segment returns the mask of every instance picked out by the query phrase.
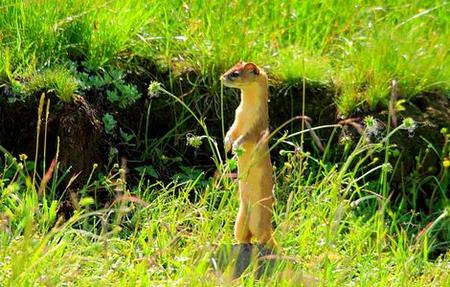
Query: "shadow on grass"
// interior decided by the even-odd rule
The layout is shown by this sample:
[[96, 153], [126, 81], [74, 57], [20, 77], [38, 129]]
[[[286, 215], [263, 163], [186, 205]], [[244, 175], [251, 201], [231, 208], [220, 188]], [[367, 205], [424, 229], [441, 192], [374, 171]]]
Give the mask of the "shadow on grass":
[[223, 245], [219, 246], [211, 258], [211, 264], [217, 275], [231, 280], [246, 279], [251, 275], [257, 281], [287, 282], [289, 286], [316, 286], [321, 282], [317, 277], [304, 274], [301, 270], [293, 270], [291, 259], [278, 255], [275, 251], [262, 245], [248, 244], [234, 244], [232, 245]]

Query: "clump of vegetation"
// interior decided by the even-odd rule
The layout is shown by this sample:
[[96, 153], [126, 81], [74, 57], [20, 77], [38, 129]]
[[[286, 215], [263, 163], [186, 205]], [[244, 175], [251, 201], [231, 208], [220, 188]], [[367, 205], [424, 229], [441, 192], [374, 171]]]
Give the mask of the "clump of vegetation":
[[82, 90], [85, 91], [91, 90], [97, 93], [105, 93], [108, 101], [113, 104], [121, 108], [125, 108], [130, 105], [136, 102], [141, 96], [135, 85], [127, 83], [124, 78], [125, 77], [124, 72], [118, 69], [111, 68], [109, 69], [105, 69], [93, 75], [89, 75], [86, 73], [79, 73], [79, 79], [82, 84]]
[[53, 67], [55, 68], [47, 69], [33, 76], [29, 82], [28, 82], [26, 91], [31, 94], [35, 94], [41, 92], [52, 92], [56, 94], [61, 101], [66, 102], [70, 102], [78, 86], [78, 83], [72, 72], [62, 67]]

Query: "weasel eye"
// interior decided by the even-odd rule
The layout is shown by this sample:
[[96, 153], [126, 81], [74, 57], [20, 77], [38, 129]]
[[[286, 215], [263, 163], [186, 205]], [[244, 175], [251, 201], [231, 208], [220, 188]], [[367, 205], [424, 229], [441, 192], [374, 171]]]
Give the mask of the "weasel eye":
[[240, 76], [240, 73], [237, 71], [235, 71], [230, 74], [230, 75], [232, 78], [236, 78]]

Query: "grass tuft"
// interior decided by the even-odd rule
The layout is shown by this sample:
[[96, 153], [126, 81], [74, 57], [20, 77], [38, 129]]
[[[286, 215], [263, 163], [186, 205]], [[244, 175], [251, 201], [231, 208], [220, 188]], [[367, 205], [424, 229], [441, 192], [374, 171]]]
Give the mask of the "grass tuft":
[[53, 67], [53, 68], [44, 70], [44, 71], [33, 76], [28, 83], [27, 89], [29, 93], [35, 94], [41, 92], [54, 92], [58, 97], [58, 98], [64, 102], [70, 102], [78, 86], [77, 80], [74, 76], [71, 71], [65, 68], [61, 67]]

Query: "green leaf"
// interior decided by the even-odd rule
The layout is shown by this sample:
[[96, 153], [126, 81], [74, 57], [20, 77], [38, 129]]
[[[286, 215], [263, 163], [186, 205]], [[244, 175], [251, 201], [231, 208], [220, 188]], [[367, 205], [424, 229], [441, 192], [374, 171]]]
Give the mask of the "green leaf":
[[117, 122], [111, 114], [107, 113], [103, 116], [102, 120], [104, 125], [105, 131], [108, 134], [113, 134], [113, 130], [114, 130], [117, 124]]

